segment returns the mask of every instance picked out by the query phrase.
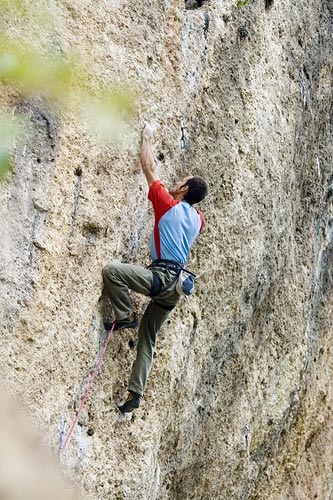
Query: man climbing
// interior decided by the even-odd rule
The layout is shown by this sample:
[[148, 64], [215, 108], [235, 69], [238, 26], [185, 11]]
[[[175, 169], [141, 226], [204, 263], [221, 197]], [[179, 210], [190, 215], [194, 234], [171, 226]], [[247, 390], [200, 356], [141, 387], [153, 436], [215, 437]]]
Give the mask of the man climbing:
[[[130, 412], [139, 407], [152, 364], [157, 333], [181, 297], [178, 283], [181, 270], [185, 264], [192, 244], [202, 229], [204, 221], [201, 212], [195, 209], [192, 205], [204, 199], [209, 189], [204, 179], [198, 176], [189, 176], [178, 182], [169, 193], [158, 178], [151, 142], [153, 130], [147, 123], [143, 130], [140, 157], [141, 166], [149, 187], [148, 199], [152, 202], [155, 215], [155, 223], [151, 239], [151, 256], [152, 262], [147, 269], [140, 266], [114, 261], [104, 267], [103, 274], [105, 290], [111, 301], [115, 314], [114, 330], [138, 327], [138, 319], [132, 308], [129, 289], [152, 298], [141, 319], [138, 334], [137, 356], [128, 385], [129, 395], [124, 404], [118, 407], [122, 413]], [[106, 329], [111, 329], [112, 324], [105, 324]]]

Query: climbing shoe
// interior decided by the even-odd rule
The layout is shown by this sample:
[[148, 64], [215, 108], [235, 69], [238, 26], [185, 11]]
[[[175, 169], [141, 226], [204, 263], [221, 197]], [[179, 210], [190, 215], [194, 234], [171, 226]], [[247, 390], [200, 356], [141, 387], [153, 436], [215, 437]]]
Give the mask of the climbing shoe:
[[138, 408], [139, 408], [140, 404], [140, 399], [141, 401], [142, 396], [138, 394], [131, 391], [130, 391], [128, 397], [123, 405], [117, 407], [122, 414], [129, 413]]
[[133, 315], [129, 316], [129, 317], [122, 320], [116, 320], [113, 322], [107, 321], [104, 322], [104, 329], [108, 331], [112, 329], [114, 323], [116, 324], [115, 325], [113, 331], [115, 331], [128, 328], [136, 328], [138, 325], [138, 320], [137, 316], [133, 313]]
[[106, 331], [110, 331], [112, 328], [114, 322], [112, 321], [104, 321], [103, 324]]

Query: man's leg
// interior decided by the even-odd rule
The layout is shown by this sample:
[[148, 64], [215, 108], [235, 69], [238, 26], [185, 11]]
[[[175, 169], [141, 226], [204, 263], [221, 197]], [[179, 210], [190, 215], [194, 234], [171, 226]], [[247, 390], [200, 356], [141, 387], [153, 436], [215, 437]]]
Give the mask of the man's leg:
[[105, 288], [114, 308], [115, 316], [118, 321], [129, 317], [133, 312], [131, 301], [129, 293], [129, 289], [147, 296], [150, 294], [152, 285], [153, 276], [151, 271], [140, 266], [128, 264], [124, 264], [118, 261], [114, 261], [105, 266], [102, 272]]
[[129, 381], [129, 391], [136, 393], [143, 397], [146, 382], [152, 366], [154, 352], [156, 341], [156, 337], [162, 325], [169, 316], [170, 312], [162, 308], [157, 304], [155, 302], [151, 301], [145, 311], [140, 323], [138, 335], [137, 357]]
[[144, 393], [146, 382], [152, 366], [154, 352], [157, 334], [169, 315], [170, 311], [163, 309], [151, 300], [141, 320], [139, 328], [139, 337], [137, 349], [137, 357], [130, 377], [128, 390], [130, 394], [124, 404], [118, 407], [122, 413], [131, 412], [140, 407], [140, 400]]

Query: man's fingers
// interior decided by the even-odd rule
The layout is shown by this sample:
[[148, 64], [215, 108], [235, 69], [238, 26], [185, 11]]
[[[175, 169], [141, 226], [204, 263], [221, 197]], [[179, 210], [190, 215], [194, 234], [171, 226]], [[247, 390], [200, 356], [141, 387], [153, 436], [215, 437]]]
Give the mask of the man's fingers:
[[149, 139], [153, 137], [153, 132], [154, 134], [153, 128], [149, 125], [151, 124], [146, 123], [142, 131], [142, 137], [145, 138]]

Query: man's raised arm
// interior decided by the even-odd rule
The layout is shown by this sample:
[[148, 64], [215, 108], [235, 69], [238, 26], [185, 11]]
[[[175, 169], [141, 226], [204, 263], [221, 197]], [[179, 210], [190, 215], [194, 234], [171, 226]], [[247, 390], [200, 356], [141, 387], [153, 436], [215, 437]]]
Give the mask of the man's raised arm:
[[151, 140], [153, 136], [153, 130], [149, 124], [146, 124], [142, 132], [142, 142], [140, 154], [140, 161], [143, 173], [145, 174], [147, 182], [149, 187], [152, 185], [154, 181], [158, 179], [158, 175], [156, 173], [156, 165], [153, 153], [152, 151]]

